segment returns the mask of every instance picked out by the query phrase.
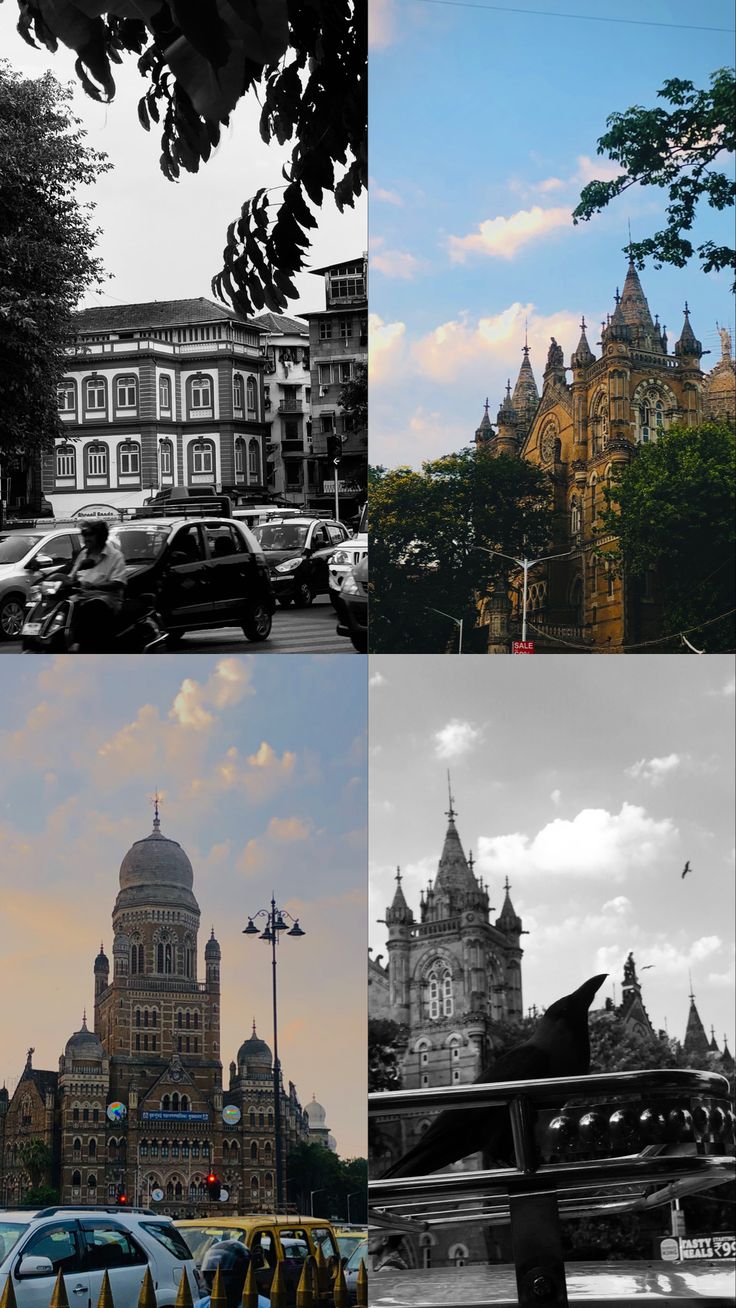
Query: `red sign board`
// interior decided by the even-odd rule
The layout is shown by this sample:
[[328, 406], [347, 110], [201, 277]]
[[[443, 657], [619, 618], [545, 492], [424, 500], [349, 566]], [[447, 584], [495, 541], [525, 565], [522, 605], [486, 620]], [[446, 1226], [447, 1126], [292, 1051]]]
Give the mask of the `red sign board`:
[[534, 654], [534, 641], [512, 641], [512, 654]]

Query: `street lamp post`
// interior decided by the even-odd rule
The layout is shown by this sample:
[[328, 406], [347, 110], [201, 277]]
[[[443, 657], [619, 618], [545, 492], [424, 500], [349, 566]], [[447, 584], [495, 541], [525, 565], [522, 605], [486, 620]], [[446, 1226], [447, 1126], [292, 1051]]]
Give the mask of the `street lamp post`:
[[310, 1216], [314, 1216], [313, 1198], [316, 1194], [325, 1192], [324, 1188], [321, 1188], [310, 1191]]
[[541, 563], [568, 556], [576, 552], [572, 550], [559, 554], [544, 556], [537, 559], [517, 558], [499, 551], [480, 546], [472, 546], [474, 550], [487, 553], [491, 556], [497, 555], [513, 562], [523, 570], [522, 621], [522, 630], [521, 639], [526, 642], [527, 637], [527, 610], [528, 576], [529, 569]]
[[462, 654], [463, 622], [462, 618], [458, 619], [453, 616], [429, 606], [425, 606], [427, 610], [438, 614], [447, 618], [452, 621], [459, 628], [458, 643], [458, 654]]
[[[269, 909], [261, 909], [248, 918], [248, 924], [242, 933], [251, 936], [256, 935], [271, 945], [272, 971], [273, 1043], [274, 1142], [275, 1150], [275, 1195], [277, 1212], [282, 1205], [284, 1199], [281, 1112], [281, 1077], [278, 1047], [276, 948], [279, 940], [279, 933], [285, 931], [290, 937], [301, 937], [306, 933], [300, 928], [298, 919], [293, 918], [286, 910], [277, 908], [273, 893]], [[263, 932], [256, 926], [254, 919], [265, 916], [266, 922]], [[294, 923], [289, 931], [285, 918]]]
[[356, 1197], [362, 1197], [364, 1192], [353, 1192], [347, 1195], [347, 1221], [350, 1225], [350, 1202], [351, 1198]]

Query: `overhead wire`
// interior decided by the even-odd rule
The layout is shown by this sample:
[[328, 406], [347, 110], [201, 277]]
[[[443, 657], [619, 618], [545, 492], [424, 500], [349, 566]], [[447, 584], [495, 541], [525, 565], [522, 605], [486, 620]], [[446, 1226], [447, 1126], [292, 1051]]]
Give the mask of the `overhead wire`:
[[657, 27], [686, 31], [699, 31], [733, 35], [736, 29], [671, 23], [654, 20], [631, 19], [597, 14], [586, 14], [539, 10], [483, 3], [479, 0], [407, 0], [407, 2], [443, 5], [450, 8], [470, 8], [512, 14], [520, 14], [547, 18], [551, 17], [572, 20], [605, 22], [629, 25]]

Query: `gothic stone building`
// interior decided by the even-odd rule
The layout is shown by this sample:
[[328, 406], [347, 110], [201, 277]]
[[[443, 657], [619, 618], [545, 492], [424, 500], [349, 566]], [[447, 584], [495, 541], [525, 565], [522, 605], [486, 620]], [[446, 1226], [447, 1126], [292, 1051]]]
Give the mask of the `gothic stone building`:
[[[633, 262], [629, 263], [622, 294], [616, 293], [614, 311], [602, 326], [601, 355], [597, 359], [590, 347], [583, 318], [579, 343], [566, 367], [561, 347], [552, 339], [539, 393], [526, 346], [515, 387], [508, 386], [493, 429], [487, 409], [475, 434], [476, 445], [529, 460], [547, 473], [552, 484], [556, 526], [550, 549], [570, 557], [534, 568], [529, 575], [529, 619], [536, 629], [530, 632], [543, 651], [560, 652], [583, 646], [612, 647], [638, 642], [659, 635], [656, 577], [650, 574], [641, 582], [616, 576], [604, 558], [614, 540], [597, 535], [598, 517], [604, 505], [604, 488], [609, 485], [618, 467], [630, 463], [641, 445], [654, 440], [672, 424], [694, 426], [708, 419], [736, 421], [736, 380], [729, 332], [721, 330], [722, 358], [708, 376], [701, 371], [702, 346], [693, 333], [687, 304], [680, 336], [670, 354], [666, 330], [652, 316]], [[494, 595], [481, 605], [481, 621], [491, 627], [490, 649], [499, 603]]]
[[[259, 1211], [274, 1206], [273, 1068], [271, 1050], [253, 1029], [230, 1066], [229, 1086], [223, 1088], [220, 1037], [221, 950], [213, 931], [204, 948], [204, 977], [200, 980], [198, 937], [201, 913], [193, 891], [193, 866], [180, 844], [162, 834], [157, 811], [151, 834], [135, 842], [122, 861], [113, 917], [113, 970], [102, 948], [94, 963], [94, 1021], [91, 1030], [85, 1020], [67, 1042], [56, 1073], [33, 1069], [30, 1052], [24, 1073], [3, 1117], [3, 1201], [20, 1202], [29, 1180], [22, 1158], [22, 1141], [38, 1138], [48, 1145], [53, 1158], [50, 1180], [63, 1202], [108, 1203], [124, 1192], [130, 1201], [151, 1202], [154, 1191], [162, 1191], [161, 1209], [181, 1216], [187, 1212]], [[292, 1083], [282, 1093], [283, 1151], [308, 1136], [309, 1124]], [[209, 1204], [205, 1177], [212, 1168], [229, 1193], [229, 1201]], [[228, 1107], [239, 1110], [239, 1121], [231, 1123], [223, 1113]]]

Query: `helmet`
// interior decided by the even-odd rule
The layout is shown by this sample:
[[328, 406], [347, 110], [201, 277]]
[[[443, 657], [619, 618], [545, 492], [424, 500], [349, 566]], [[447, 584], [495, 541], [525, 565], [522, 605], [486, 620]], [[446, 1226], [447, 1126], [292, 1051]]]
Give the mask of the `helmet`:
[[228, 1308], [235, 1308], [241, 1301], [246, 1277], [250, 1261], [250, 1252], [246, 1246], [238, 1240], [227, 1240], [218, 1242], [211, 1246], [202, 1260], [201, 1271], [211, 1294], [216, 1270], [220, 1269], [222, 1286], [226, 1296]]

